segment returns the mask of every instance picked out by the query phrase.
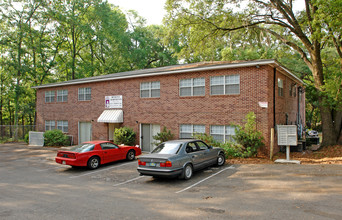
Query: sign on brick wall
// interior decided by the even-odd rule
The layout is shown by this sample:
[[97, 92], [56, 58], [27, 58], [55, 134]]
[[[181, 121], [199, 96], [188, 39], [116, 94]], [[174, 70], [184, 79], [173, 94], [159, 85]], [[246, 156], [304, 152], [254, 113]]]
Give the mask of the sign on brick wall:
[[117, 95], [115, 96], [105, 96], [105, 108], [122, 108], [122, 95]]

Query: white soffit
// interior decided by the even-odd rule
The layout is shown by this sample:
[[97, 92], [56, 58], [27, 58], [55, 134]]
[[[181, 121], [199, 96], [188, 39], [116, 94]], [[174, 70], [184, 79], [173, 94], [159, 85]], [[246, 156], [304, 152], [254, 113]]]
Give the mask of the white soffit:
[[100, 116], [97, 120], [97, 122], [112, 123], [123, 123], [123, 110], [104, 110]]

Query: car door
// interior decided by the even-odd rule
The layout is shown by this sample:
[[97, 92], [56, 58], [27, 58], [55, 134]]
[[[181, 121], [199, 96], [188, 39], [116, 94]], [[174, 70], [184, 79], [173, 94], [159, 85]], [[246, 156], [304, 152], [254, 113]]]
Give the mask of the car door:
[[194, 167], [194, 169], [199, 169], [201, 166], [202, 154], [199, 150], [195, 142], [189, 142], [186, 147], [186, 151], [190, 157], [191, 160]]
[[196, 145], [197, 145], [201, 153], [200, 156], [201, 165], [202, 163], [205, 167], [205, 165], [209, 165], [215, 162], [217, 157], [216, 152], [209, 148], [210, 147], [203, 142], [201, 141], [196, 141]]
[[102, 157], [103, 163], [107, 163], [115, 161], [120, 160], [120, 151], [119, 147], [114, 144], [110, 143], [102, 143], [100, 144], [102, 149], [103, 155], [103, 159]]

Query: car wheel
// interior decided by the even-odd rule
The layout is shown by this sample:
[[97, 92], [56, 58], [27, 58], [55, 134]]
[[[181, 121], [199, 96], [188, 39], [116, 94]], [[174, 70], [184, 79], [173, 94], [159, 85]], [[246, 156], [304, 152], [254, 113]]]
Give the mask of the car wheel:
[[135, 159], [135, 151], [134, 150], [130, 150], [130, 152], [129, 150], [126, 156], [127, 160], [131, 161]]
[[100, 158], [96, 156], [92, 157], [89, 159], [87, 164], [88, 168], [93, 169], [97, 169], [100, 165]]
[[219, 154], [219, 156], [217, 158], [217, 165], [220, 166], [224, 165], [225, 163], [225, 158], [224, 154]]
[[184, 169], [183, 171], [183, 175], [182, 175], [185, 180], [189, 180], [192, 176], [193, 174], [193, 170], [192, 165], [188, 164], [187, 164]]

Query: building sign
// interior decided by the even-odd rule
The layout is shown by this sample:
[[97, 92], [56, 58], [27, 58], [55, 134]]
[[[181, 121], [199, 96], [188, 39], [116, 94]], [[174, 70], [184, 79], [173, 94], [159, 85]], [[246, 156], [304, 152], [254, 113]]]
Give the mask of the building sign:
[[258, 102], [259, 106], [263, 108], [268, 108], [268, 102]]
[[278, 140], [278, 145], [281, 146], [296, 146], [297, 144], [297, 126], [295, 125], [279, 125], [277, 126]]
[[117, 95], [115, 96], [105, 96], [105, 108], [122, 108], [122, 95]]

